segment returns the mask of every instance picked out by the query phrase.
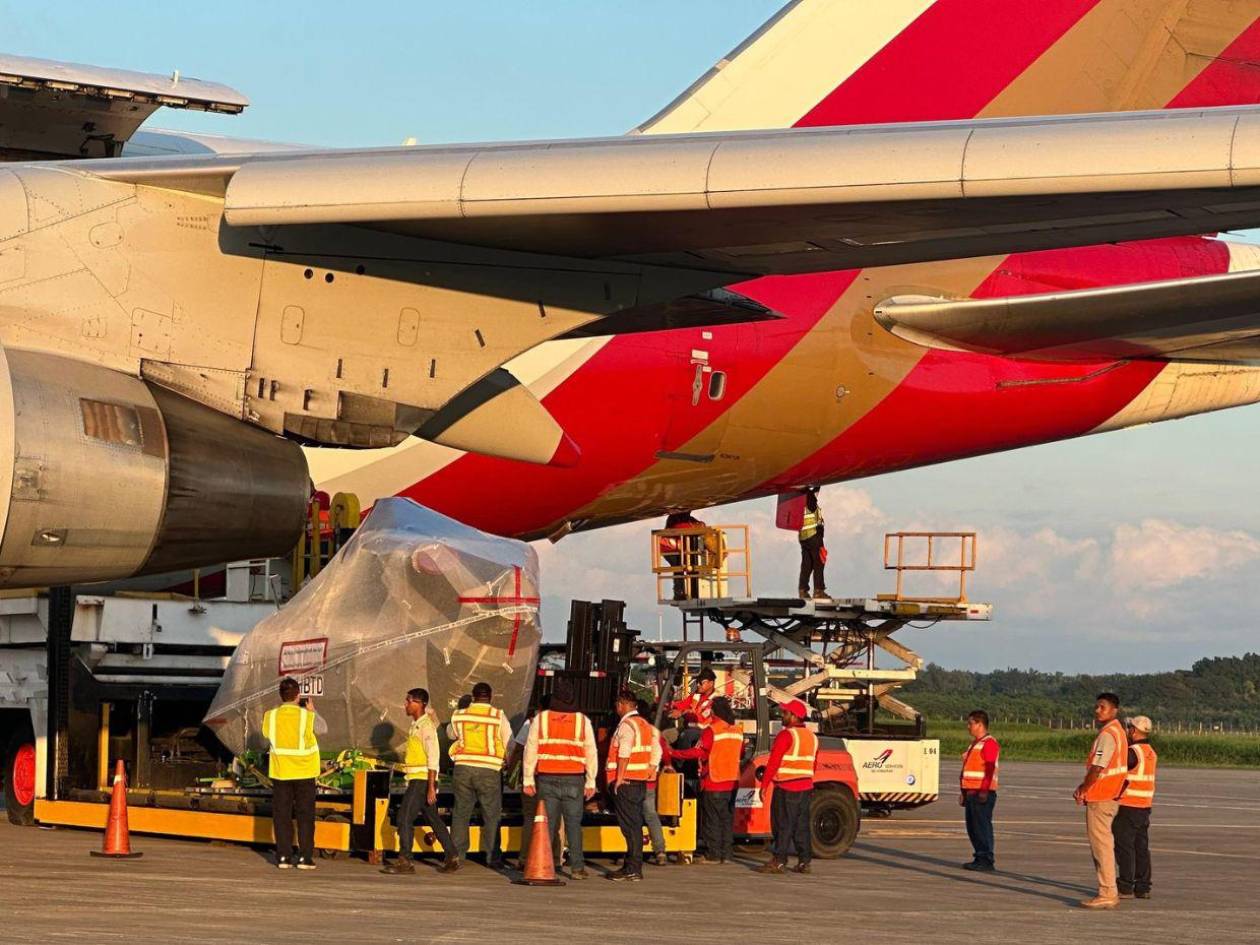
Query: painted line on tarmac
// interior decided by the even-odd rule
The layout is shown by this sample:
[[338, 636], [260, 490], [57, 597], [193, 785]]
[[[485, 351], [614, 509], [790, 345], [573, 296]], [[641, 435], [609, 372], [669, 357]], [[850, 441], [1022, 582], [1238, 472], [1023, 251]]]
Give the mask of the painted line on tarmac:
[[[1173, 807], [1177, 808], [1215, 810], [1228, 810], [1252, 813], [1260, 813], [1260, 806], [1236, 806], [1212, 804], [1194, 804], [1165, 801], [1161, 799], [1155, 806], [1159, 808]], [[1045, 795], [1011, 794], [999, 796], [1022, 800], [1047, 800], [1066, 799], [1064, 795], [1052, 794]]]
[[[1226, 853], [1158, 847], [1152, 846], [1150, 852], [1160, 854], [1171, 854], [1260, 861], [1260, 856]], [[1067, 838], [1054, 838], [1044, 837], [1032, 834], [1015, 834], [1022, 839], [1036, 842], [1060, 845], [1069, 845], [1088, 848], [1090, 844], [1086, 841], [1075, 840]]]

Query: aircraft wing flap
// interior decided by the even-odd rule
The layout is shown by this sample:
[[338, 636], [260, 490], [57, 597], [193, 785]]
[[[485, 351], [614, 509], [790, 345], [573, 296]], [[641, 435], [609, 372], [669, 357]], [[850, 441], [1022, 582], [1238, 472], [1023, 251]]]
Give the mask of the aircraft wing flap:
[[173, 75], [162, 75], [0, 54], [0, 155], [9, 160], [41, 160], [89, 157], [115, 158], [138, 127], [159, 107], [238, 113], [248, 105], [248, 99], [226, 85]]
[[1021, 359], [1057, 361], [1148, 358], [1226, 362], [1254, 362], [1260, 354], [1260, 270], [1137, 284], [1021, 296], [977, 299], [951, 299], [914, 296], [892, 297], [875, 308], [876, 319], [898, 337], [928, 347], [969, 351]]
[[1260, 107], [889, 125], [318, 153], [244, 160], [226, 187], [225, 220], [234, 226], [351, 223], [434, 239], [522, 251], [708, 269], [753, 275], [893, 264], [1239, 228], [1260, 223]]

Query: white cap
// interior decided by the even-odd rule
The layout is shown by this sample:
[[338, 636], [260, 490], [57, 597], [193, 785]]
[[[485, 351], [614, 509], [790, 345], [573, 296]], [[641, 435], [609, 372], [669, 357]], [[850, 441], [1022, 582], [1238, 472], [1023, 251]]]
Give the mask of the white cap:
[[1150, 718], [1145, 716], [1129, 717], [1126, 721], [1127, 726], [1132, 728], [1141, 733], [1148, 734], [1152, 731], [1153, 724]]

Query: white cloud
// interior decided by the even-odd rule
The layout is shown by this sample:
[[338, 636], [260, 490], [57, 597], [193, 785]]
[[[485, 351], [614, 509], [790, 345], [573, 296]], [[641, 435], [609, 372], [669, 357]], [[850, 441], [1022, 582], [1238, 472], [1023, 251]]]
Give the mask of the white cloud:
[[1110, 560], [1113, 577], [1123, 590], [1155, 591], [1205, 577], [1217, 577], [1246, 565], [1260, 558], [1260, 540], [1243, 530], [1225, 531], [1202, 527], [1189, 527], [1161, 519], [1146, 519], [1136, 526], [1121, 524], [1114, 529]]

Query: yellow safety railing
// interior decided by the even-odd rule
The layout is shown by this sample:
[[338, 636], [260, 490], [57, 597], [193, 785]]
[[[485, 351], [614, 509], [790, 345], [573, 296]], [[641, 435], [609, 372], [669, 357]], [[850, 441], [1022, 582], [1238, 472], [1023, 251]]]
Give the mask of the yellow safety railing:
[[751, 597], [751, 560], [748, 525], [708, 525], [685, 528], [654, 529], [650, 534], [652, 573], [656, 576], [658, 604], [676, 600]]
[[[967, 574], [976, 569], [976, 532], [896, 532], [886, 534], [884, 544], [884, 569], [896, 571], [896, 588], [894, 594], [881, 594], [878, 599], [934, 603], [964, 603], [967, 599]], [[909, 596], [904, 592], [907, 572], [953, 572], [958, 575], [957, 596]]]

